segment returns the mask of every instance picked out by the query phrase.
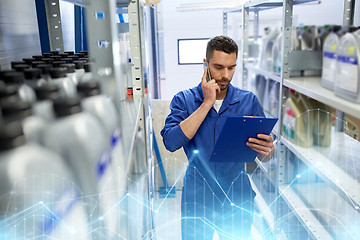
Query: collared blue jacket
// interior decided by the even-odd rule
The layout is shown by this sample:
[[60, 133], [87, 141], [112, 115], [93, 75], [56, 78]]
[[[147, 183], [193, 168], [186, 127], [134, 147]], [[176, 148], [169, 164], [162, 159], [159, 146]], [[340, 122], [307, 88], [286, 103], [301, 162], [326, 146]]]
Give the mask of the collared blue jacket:
[[237, 163], [233, 162], [219, 163], [209, 162], [210, 157], [225, 121], [228, 116], [264, 116], [261, 105], [255, 95], [251, 92], [240, 89], [229, 84], [228, 92], [218, 113], [213, 107], [212, 107], [194, 137], [190, 140], [186, 137], [180, 127], [180, 122], [184, 120], [200, 107], [204, 99], [200, 83], [199, 85], [191, 89], [182, 91], [176, 94], [172, 100], [170, 106], [171, 113], [167, 116], [164, 127], [161, 132], [165, 147], [170, 151], [174, 151], [183, 147], [189, 162], [189, 166], [185, 178], [193, 176], [194, 169], [199, 172], [206, 178], [221, 179], [234, 179], [242, 171], [244, 171], [244, 163]]

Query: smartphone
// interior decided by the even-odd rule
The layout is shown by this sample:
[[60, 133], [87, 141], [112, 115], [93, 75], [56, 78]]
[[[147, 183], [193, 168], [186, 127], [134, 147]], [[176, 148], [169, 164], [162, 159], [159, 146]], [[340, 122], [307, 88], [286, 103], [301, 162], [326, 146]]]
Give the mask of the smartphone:
[[207, 71], [206, 81], [209, 82], [211, 79], [210, 71], [208, 66], [208, 62], [206, 61], [204, 61], [203, 64], [204, 71]]

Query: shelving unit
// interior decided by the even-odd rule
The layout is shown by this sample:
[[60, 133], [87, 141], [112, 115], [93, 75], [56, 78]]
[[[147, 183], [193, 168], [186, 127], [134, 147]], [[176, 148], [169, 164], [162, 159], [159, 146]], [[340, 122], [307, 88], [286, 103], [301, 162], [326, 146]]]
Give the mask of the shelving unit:
[[321, 77], [301, 77], [297, 78], [292, 78], [284, 79], [283, 84], [285, 86], [295, 90], [296, 91], [309, 97], [321, 102], [325, 103], [333, 108], [338, 109], [357, 118], [360, 118], [360, 104], [353, 103], [339, 97], [334, 94], [334, 92], [327, 89], [321, 86]]
[[316, 239], [325, 239], [329, 240], [333, 239], [332, 237], [319, 221], [302, 201], [298, 196], [292, 189], [291, 187], [287, 186], [279, 186], [279, 192], [285, 201], [294, 212], [298, 218], [301, 223], [305, 226], [311, 238]]
[[[278, 128], [274, 128], [274, 134], [278, 137], [279, 143], [277, 149], [277, 176], [275, 181], [271, 179], [266, 169], [260, 161], [256, 160], [259, 168], [275, 187], [277, 195], [286, 202], [288, 206], [297, 217], [307, 231], [310, 238], [315, 239], [334, 239], [332, 233], [327, 226], [323, 226], [321, 220], [308, 209], [309, 207], [289, 184], [289, 180], [290, 155], [293, 154], [313, 172], [330, 188], [336, 193], [338, 198], [347, 203], [355, 214], [359, 214], [360, 186], [360, 180], [351, 175], [337, 164], [329, 155], [331, 147], [323, 147], [303, 148], [288, 140], [281, 131], [283, 107], [287, 96], [285, 89], [289, 88], [338, 110], [337, 116], [342, 116], [346, 113], [360, 119], [360, 104], [353, 103], [336, 96], [333, 92], [321, 86], [321, 77], [290, 77], [289, 68], [291, 64], [289, 56], [291, 48], [290, 44], [293, 14], [293, 6], [299, 4], [305, 4], [318, 1], [310, 0], [253, 0], [244, 4], [241, 9], [233, 9], [224, 11], [224, 31], [227, 30], [227, 23], [228, 13], [242, 12], [242, 35], [243, 39], [241, 49], [242, 53], [243, 87], [248, 86], [247, 80], [249, 72], [264, 76], [267, 82], [271, 80], [280, 83], [279, 102], [279, 111], [277, 116], [279, 120]], [[254, 38], [258, 38], [259, 15], [261, 11], [267, 10], [280, 7], [282, 11], [282, 50], [282, 70], [279, 75], [267, 70], [260, 69], [249, 55], [248, 44], [250, 22], [254, 23], [255, 33]], [[345, 156], [351, 152], [343, 150], [344, 159], [360, 155], [356, 149], [360, 149], [360, 143], [341, 132], [337, 132], [333, 129], [332, 137], [338, 139], [343, 139], [343, 143], [353, 151], [351, 156]], [[352, 25], [354, 17], [354, 0], [344, 0], [343, 25]], [[280, 205], [271, 217], [267, 217], [269, 226], [273, 226], [273, 219], [279, 219], [284, 216]], [[260, 199], [256, 201], [259, 208], [267, 210], [266, 203]], [[279, 233], [279, 229], [272, 229], [275, 235]], [[250, 12], [254, 12], [254, 19], [250, 19]], [[255, 192], [259, 190], [254, 183]], [[343, 123], [344, 119], [337, 121]]]

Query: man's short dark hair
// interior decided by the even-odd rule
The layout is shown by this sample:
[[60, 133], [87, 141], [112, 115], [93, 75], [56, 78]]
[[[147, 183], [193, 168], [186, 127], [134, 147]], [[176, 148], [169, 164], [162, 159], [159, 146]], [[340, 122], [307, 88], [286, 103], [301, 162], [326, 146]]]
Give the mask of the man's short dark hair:
[[227, 54], [236, 53], [236, 58], [238, 55], [238, 47], [235, 41], [232, 39], [226, 36], [217, 36], [211, 39], [210, 39], [207, 45], [206, 54], [206, 58], [208, 61], [212, 58], [214, 49], [215, 50], [220, 51], [227, 53]]

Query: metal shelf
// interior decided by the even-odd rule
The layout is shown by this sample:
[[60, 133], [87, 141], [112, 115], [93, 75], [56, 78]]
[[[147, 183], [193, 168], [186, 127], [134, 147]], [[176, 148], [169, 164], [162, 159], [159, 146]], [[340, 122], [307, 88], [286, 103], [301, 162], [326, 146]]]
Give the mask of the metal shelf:
[[[61, 0], [64, 1], [69, 2], [79, 6], [81, 6], [85, 7], [89, 5], [91, 1], [92, 0]], [[128, 7], [128, 0], [117, 0], [116, 3], [117, 3], [117, 7]]]
[[[282, 7], [283, 5], [283, 1], [281, 0], [255, 0], [245, 3], [245, 8], [249, 8], [257, 11], [261, 11], [275, 8]], [[293, 5], [303, 4], [313, 2], [318, 2], [318, 0], [294, 0], [293, 3]]]
[[272, 231], [274, 231], [275, 222], [275, 218], [273, 213], [272, 211], [264, 199], [253, 179], [252, 178], [254, 177], [251, 177], [249, 178], [254, 191], [256, 193], [255, 202], [259, 208], [260, 212], [262, 213], [264, 217], [266, 222], [271, 230]]
[[360, 104], [353, 103], [349, 101], [336, 96], [333, 92], [321, 86], [321, 77], [293, 77], [295, 78], [284, 79], [283, 84], [287, 87], [291, 88], [309, 97], [324, 103], [328, 105], [351, 115], [357, 118], [360, 118]]
[[[329, 147], [305, 148], [296, 145], [287, 140], [286, 138], [282, 137], [281, 140], [284, 145], [291, 151], [322, 179], [329, 184], [329, 186], [335, 189], [343, 199], [349, 203], [354, 209], [360, 212], [360, 182], [352, 177], [339, 167], [332, 161], [320, 152], [329, 152]], [[337, 133], [340, 134], [345, 134], [343, 133]]]
[[326, 239], [328, 240], [333, 239], [331, 236], [323, 226], [308, 208], [291, 188], [290, 186], [279, 186], [279, 192], [284, 200], [293, 211], [301, 223], [305, 226], [309, 234], [315, 239]]
[[276, 73], [271, 72], [261, 69], [257, 66], [253, 64], [248, 64], [250, 63], [246, 64], [245, 63], [245, 68], [246, 68], [252, 71], [257, 74], [259, 74], [269, 79], [273, 80], [277, 82], [281, 82], [281, 78], [280, 76], [275, 74]]

